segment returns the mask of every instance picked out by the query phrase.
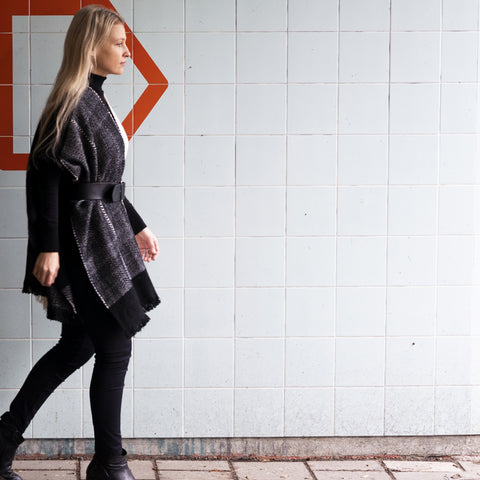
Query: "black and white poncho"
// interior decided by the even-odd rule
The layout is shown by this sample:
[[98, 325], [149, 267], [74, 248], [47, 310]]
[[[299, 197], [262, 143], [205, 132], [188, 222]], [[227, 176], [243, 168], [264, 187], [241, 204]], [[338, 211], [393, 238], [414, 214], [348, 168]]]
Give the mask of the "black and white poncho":
[[78, 319], [70, 285], [68, 265], [72, 258], [80, 258], [92, 286], [100, 299], [118, 322], [128, 336], [134, 336], [150, 319], [145, 313], [160, 303], [141, 256], [126, 206], [133, 208], [128, 201], [112, 202], [101, 200], [69, 200], [67, 187], [77, 182], [100, 182], [117, 183], [121, 181], [125, 165], [126, 140], [123, 129], [100, 93], [90, 86], [83, 94], [64, 133], [63, 140], [57, 156], [62, 174], [59, 203], [59, 235], [60, 271], [54, 284], [50, 287], [42, 287], [32, 273], [37, 256], [42, 250], [39, 232], [45, 228], [38, 201], [40, 188], [45, 188], [41, 181], [42, 165], [37, 169], [30, 164], [27, 173], [27, 208], [29, 231], [26, 271], [23, 292], [41, 296], [46, 307], [48, 318], [65, 322], [75, 323]]

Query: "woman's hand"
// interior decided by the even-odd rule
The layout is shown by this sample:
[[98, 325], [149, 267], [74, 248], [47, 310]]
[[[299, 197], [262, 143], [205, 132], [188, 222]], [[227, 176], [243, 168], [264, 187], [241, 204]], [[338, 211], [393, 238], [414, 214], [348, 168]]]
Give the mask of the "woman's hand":
[[158, 242], [155, 236], [147, 226], [135, 236], [143, 260], [147, 262], [153, 261], [157, 258], [158, 254]]
[[38, 256], [33, 270], [33, 274], [42, 286], [49, 287], [53, 284], [57, 276], [60, 265], [59, 256], [58, 252], [41, 252]]

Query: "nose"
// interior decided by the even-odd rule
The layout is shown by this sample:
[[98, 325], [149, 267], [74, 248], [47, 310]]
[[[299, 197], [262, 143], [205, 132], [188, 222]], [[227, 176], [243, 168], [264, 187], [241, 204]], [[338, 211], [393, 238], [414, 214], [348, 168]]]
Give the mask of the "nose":
[[127, 57], [131, 57], [131, 54], [127, 46], [125, 44], [124, 56]]

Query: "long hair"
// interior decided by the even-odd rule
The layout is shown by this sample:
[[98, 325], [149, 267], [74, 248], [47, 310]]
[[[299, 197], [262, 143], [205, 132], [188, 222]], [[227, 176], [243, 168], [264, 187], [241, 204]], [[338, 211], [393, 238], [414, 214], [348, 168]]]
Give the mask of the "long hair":
[[81, 96], [88, 86], [89, 77], [96, 64], [95, 49], [103, 44], [108, 38], [114, 25], [125, 23], [121, 16], [116, 12], [99, 5], [90, 5], [81, 9], [75, 14], [67, 32], [64, 44], [63, 59], [54, 84], [39, 121], [36, 143], [32, 151], [32, 159], [35, 166], [37, 153], [57, 162], [56, 153], [59, 146], [64, 129]]

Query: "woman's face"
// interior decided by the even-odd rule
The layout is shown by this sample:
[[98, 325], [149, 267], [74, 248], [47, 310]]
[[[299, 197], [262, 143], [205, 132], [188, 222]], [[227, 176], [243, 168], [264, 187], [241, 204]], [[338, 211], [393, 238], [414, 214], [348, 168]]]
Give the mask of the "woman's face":
[[113, 26], [110, 35], [107, 39], [104, 44], [96, 49], [96, 64], [91, 72], [105, 77], [109, 74], [115, 74], [119, 75], [123, 73], [127, 58], [130, 57], [130, 53], [126, 44], [126, 34], [124, 26], [120, 23]]

